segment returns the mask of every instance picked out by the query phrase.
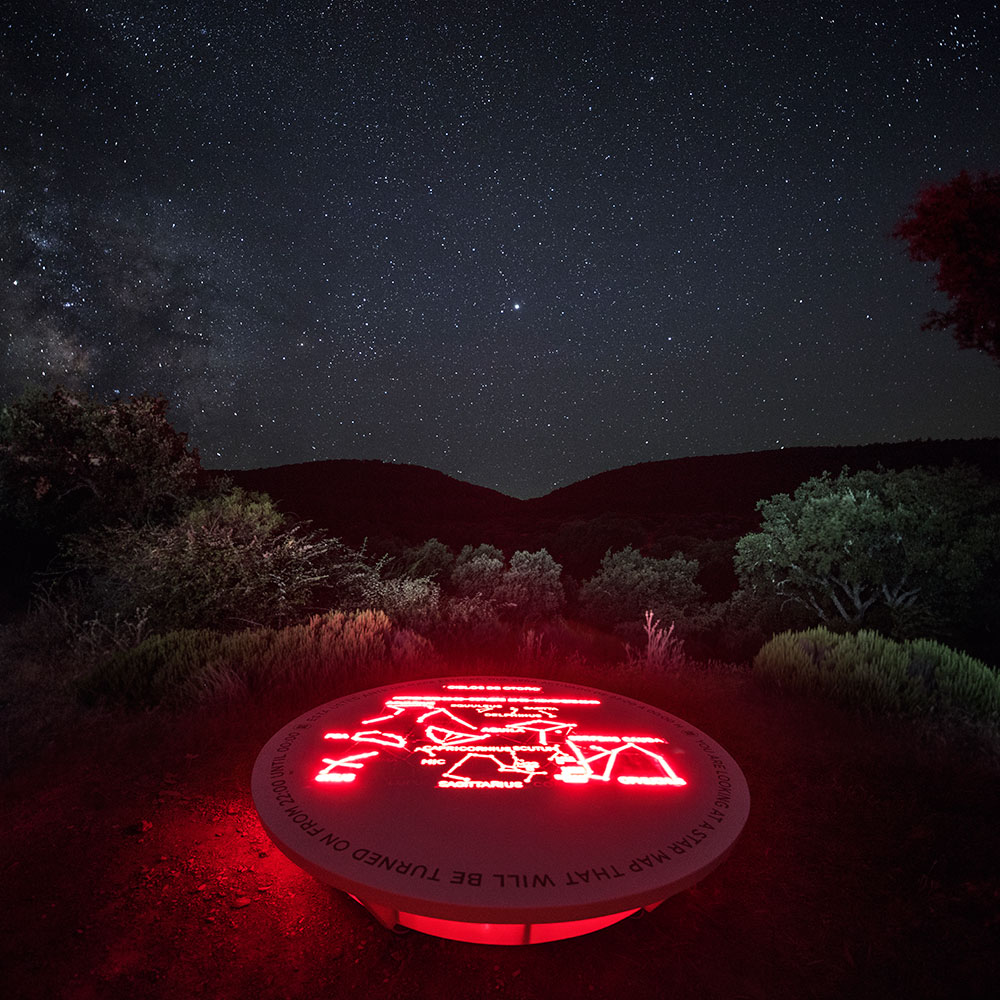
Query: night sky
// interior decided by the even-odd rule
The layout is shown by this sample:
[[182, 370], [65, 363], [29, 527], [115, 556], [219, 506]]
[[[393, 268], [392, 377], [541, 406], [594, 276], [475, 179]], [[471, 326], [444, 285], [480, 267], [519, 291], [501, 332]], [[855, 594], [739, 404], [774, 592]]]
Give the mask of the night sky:
[[947, 332], [919, 330], [925, 312], [944, 303], [933, 289], [933, 266], [913, 264], [889, 233], [923, 186], [968, 171], [1000, 169], [1000, 6], [990, 3], [658, 3], [280, 2], [275, 3], [14, 2], [21, 12], [0, 14], [0, 351], [0, 400], [15, 398], [27, 385], [80, 387], [105, 400], [147, 392], [168, 395], [174, 425], [189, 432], [207, 467], [245, 468], [333, 458], [371, 458], [424, 465], [517, 496], [539, 495], [597, 472], [643, 461], [809, 445], [1000, 435], [1000, 367], [983, 355], [959, 350]]

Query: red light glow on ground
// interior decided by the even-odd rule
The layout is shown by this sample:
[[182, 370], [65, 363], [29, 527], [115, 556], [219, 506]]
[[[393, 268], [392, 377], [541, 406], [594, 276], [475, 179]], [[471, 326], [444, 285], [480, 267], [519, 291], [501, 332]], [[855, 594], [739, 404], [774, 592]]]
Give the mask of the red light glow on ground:
[[252, 779], [253, 800], [265, 828], [278, 847], [300, 867], [358, 900], [386, 927], [401, 926], [461, 941], [510, 945], [552, 941], [597, 930], [694, 885], [727, 857], [742, 829], [749, 811], [749, 793], [739, 767], [715, 741], [678, 717], [623, 696], [568, 683], [505, 678], [450, 678], [402, 683], [353, 694], [319, 706], [289, 723], [259, 752]]

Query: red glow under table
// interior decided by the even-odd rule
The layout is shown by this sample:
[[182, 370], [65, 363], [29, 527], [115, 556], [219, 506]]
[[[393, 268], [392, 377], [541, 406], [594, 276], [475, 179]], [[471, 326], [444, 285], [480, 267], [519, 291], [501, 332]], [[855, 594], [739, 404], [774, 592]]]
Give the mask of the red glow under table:
[[564, 682], [510, 677], [454, 677], [400, 683], [365, 691], [323, 704], [289, 723], [264, 746], [253, 769], [252, 796], [263, 825], [278, 848], [303, 869], [356, 899], [387, 927], [401, 926], [456, 940], [503, 944], [538, 943], [597, 930], [689, 887], [718, 866], [730, 852], [749, 815], [749, 791], [738, 765], [715, 740], [673, 715], [620, 695]]

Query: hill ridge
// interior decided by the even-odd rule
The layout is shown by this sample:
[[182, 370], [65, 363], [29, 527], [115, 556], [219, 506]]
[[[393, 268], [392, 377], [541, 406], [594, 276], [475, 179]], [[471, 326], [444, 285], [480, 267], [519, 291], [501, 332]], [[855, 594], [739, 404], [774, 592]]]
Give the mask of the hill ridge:
[[547, 547], [554, 557], [575, 572], [591, 572], [609, 545], [660, 548], [689, 539], [735, 539], [758, 525], [757, 502], [778, 493], [791, 493], [802, 481], [826, 471], [836, 475], [845, 464], [852, 469], [922, 465], [947, 466], [957, 459], [979, 467], [988, 477], [1000, 480], [1000, 439], [895, 442], [886, 444], [805, 447], [659, 460], [607, 470], [536, 498], [520, 499], [421, 466], [370, 459], [333, 459], [224, 473], [240, 486], [269, 493], [281, 510], [356, 545], [368, 541], [369, 551], [390, 551], [435, 537], [454, 548], [489, 541], [509, 554], [517, 549]]

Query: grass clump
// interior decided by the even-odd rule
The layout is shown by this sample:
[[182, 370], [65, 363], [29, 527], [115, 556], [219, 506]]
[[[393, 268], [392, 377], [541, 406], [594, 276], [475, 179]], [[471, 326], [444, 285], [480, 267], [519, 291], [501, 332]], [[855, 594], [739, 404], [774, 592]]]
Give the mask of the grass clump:
[[101, 662], [81, 683], [80, 692], [84, 702], [107, 701], [137, 707], [173, 706], [214, 701], [272, 688], [279, 684], [290, 686], [305, 682], [342, 681], [361, 674], [378, 664], [410, 662], [431, 652], [430, 643], [408, 630], [394, 630], [390, 619], [379, 610], [350, 613], [334, 612], [310, 618], [308, 623], [277, 629], [256, 629], [227, 633], [204, 629], [181, 630], [153, 636], [133, 648], [117, 651]]
[[784, 689], [829, 697], [843, 704], [864, 707], [874, 712], [913, 715], [943, 714], [983, 722], [1000, 721], [1000, 677], [985, 664], [968, 655], [926, 638], [896, 642], [874, 631], [863, 630], [853, 634], [838, 634], [822, 627], [801, 631], [789, 631], [775, 636], [760, 649], [753, 662], [755, 675]]

